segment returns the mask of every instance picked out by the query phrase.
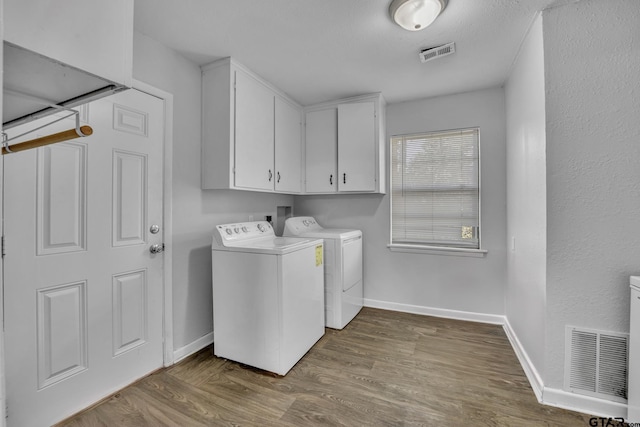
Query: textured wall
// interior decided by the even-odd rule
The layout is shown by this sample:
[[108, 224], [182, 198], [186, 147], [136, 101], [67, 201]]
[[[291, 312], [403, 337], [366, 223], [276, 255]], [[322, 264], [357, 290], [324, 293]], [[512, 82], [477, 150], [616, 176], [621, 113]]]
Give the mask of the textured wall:
[[563, 376], [565, 324], [612, 331], [628, 331], [629, 307], [629, 274], [640, 274], [640, 82], [640, 8], [637, 0], [585, 0], [543, 12], [547, 129], [547, 243], [547, 325], [545, 387], [562, 388]]
[[364, 286], [365, 298], [386, 302], [487, 314], [504, 314], [504, 296], [506, 265], [506, 174], [504, 92], [501, 87], [473, 92], [387, 105], [387, 136], [393, 135], [479, 126], [481, 134], [482, 226], [482, 246], [490, 252], [483, 258], [443, 255], [392, 252], [388, 249], [390, 220], [389, 195], [365, 195], [305, 196], [296, 198], [295, 215], [314, 215], [325, 226], [363, 229], [364, 250]]
[[546, 166], [544, 58], [542, 28], [542, 19], [538, 18], [533, 24], [521, 48], [505, 88], [507, 127], [507, 203], [508, 220], [507, 235], [508, 240], [507, 269], [506, 313], [510, 324], [539, 375], [544, 374], [546, 279]]

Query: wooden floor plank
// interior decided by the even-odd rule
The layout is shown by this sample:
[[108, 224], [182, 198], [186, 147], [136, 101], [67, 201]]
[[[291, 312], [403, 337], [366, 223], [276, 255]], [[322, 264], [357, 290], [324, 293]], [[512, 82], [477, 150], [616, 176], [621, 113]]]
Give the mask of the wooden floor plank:
[[486, 426], [587, 426], [591, 416], [538, 404], [521, 367], [501, 326], [365, 308], [347, 327], [339, 331], [330, 329], [287, 375], [283, 377], [214, 356], [210, 347], [171, 367], [150, 376], [123, 390], [110, 399], [59, 424], [63, 426], [286, 426], [454, 426], [463, 425]]

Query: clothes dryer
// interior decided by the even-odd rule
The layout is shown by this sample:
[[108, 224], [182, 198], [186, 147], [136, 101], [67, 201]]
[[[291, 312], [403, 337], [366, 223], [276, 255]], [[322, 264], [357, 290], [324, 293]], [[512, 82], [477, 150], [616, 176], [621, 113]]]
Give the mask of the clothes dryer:
[[363, 269], [362, 246], [362, 231], [354, 229], [334, 229], [324, 228], [312, 217], [293, 217], [286, 220], [283, 236], [292, 236], [324, 239], [325, 309], [325, 326], [336, 329], [342, 329], [356, 316], [363, 306]]
[[215, 355], [279, 374], [284, 376], [324, 333], [324, 305], [323, 240], [315, 238], [276, 237], [273, 228], [267, 221], [218, 225], [215, 229], [212, 244], [214, 351]]

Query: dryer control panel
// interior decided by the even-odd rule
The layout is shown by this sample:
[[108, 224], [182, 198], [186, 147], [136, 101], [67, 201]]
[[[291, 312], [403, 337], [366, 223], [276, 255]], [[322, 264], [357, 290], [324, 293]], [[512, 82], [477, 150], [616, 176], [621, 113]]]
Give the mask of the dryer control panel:
[[288, 230], [282, 235], [288, 235], [297, 236], [307, 232], [321, 230], [324, 228], [317, 223], [317, 221], [312, 217], [307, 217], [302, 216], [298, 217], [292, 217], [287, 219], [285, 223], [285, 230]]
[[235, 223], [227, 224], [217, 225], [214, 234], [214, 244], [225, 246], [233, 245], [235, 243], [244, 242], [258, 238], [262, 238], [276, 235], [270, 223], [266, 221], [256, 221], [254, 222]]

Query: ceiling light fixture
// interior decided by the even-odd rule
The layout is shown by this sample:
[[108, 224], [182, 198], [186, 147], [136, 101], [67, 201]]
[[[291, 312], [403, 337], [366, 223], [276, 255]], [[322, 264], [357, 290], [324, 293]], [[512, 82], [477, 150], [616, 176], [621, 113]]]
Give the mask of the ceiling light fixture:
[[417, 31], [425, 28], [433, 22], [446, 6], [448, 0], [393, 0], [389, 8], [389, 12], [393, 20], [400, 26], [409, 31]]

